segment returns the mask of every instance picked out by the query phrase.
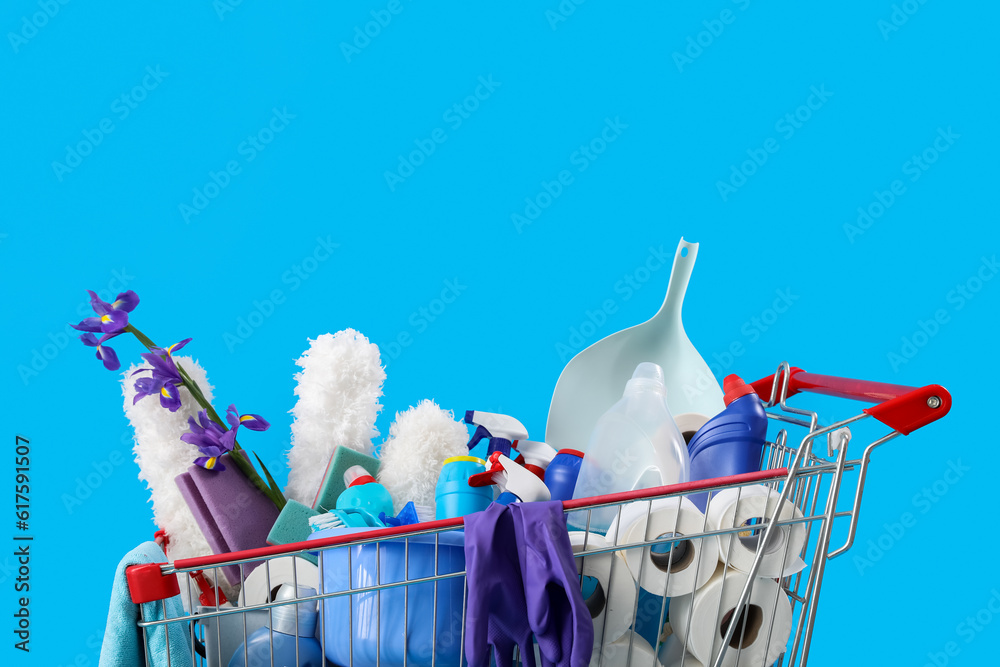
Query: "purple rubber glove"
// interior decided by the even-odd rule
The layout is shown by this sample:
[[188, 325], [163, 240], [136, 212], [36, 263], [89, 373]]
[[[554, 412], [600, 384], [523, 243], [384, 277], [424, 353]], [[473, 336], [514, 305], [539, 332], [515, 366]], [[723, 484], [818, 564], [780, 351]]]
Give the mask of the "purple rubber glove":
[[527, 620], [539, 646], [542, 667], [585, 667], [589, 665], [594, 645], [594, 624], [582, 595], [579, 576], [574, 560], [566, 524], [566, 520], [561, 501], [516, 503], [509, 506], [513, 520], [527, 611]]
[[493, 503], [486, 510], [465, 516], [465, 550], [468, 590], [465, 625], [465, 656], [469, 667], [490, 667], [490, 646], [494, 649], [496, 667], [512, 667], [514, 646], [520, 647], [521, 661], [525, 667], [535, 667], [531, 628], [528, 623], [524, 589], [518, 558], [518, 547], [515, 540], [514, 520], [507, 506]]

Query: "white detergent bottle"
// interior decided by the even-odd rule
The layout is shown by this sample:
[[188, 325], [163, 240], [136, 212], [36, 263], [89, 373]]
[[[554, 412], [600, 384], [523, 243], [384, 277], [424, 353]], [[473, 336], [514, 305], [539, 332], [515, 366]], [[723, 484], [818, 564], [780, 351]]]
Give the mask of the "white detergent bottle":
[[[655, 363], [645, 362], [639, 364], [625, 387], [622, 398], [599, 419], [589, 439], [572, 497], [581, 498], [690, 481], [690, 460], [686, 445], [667, 406], [663, 369]], [[606, 534], [617, 513], [617, 506], [592, 510], [588, 530]], [[587, 526], [587, 511], [572, 513], [568, 522], [579, 528]]]

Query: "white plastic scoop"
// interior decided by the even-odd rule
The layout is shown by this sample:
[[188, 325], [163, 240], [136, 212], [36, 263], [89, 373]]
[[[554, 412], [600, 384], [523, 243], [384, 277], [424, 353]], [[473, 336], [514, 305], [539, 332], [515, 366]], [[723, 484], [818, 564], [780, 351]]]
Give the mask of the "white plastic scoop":
[[723, 392], [708, 366], [691, 343], [683, 328], [681, 317], [683, 301], [697, 254], [698, 244], [685, 242], [682, 237], [676, 253], [666, 296], [661, 308], [650, 320], [608, 336], [583, 350], [570, 360], [560, 375], [554, 391], [548, 415], [545, 441], [557, 450], [565, 448], [585, 449], [597, 420], [621, 398], [623, 389], [639, 362], [654, 362], [664, 370], [668, 406], [675, 419], [686, 413], [696, 413], [709, 418], [724, 409]]

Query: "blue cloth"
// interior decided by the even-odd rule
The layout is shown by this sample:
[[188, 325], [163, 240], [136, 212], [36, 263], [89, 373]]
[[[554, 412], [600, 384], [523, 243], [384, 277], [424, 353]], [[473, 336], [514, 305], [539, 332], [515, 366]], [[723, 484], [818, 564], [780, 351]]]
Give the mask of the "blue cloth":
[[[147, 665], [144, 655], [145, 650], [141, 630], [137, 624], [140, 620], [146, 621], [186, 617], [179, 595], [166, 600], [143, 603], [141, 618], [138, 605], [132, 602], [125, 573], [127, 566], [154, 563], [161, 563], [167, 560], [163, 551], [155, 542], [145, 542], [127, 554], [117, 566], [113, 583], [107, 623], [100, 655], [99, 667], [143, 667]], [[146, 629], [150, 661], [147, 667], [192, 667], [188, 622], [184, 620], [175, 623], [153, 626]], [[167, 660], [167, 644], [169, 636], [170, 661]], [[167, 609], [164, 617], [164, 603]]]
[[469, 589], [466, 613], [465, 653], [470, 667], [488, 667], [491, 646], [497, 667], [511, 667], [514, 646], [520, 647], [522, 663], [527, 667], [536, 667], [532, 636], [538, 643], [542, 667], [588, 667], [593, 650], [594, 636], [593, 622], [583, 598], [561, 501], [505, 504], [493, 503], [485, 510], [465, 517], [465, 552]]

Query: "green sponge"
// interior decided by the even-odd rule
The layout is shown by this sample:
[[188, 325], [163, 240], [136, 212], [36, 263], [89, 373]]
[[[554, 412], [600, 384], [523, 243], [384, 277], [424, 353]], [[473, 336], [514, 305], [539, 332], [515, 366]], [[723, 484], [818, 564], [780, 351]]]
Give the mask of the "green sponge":
[[344, 480], [344, 474], [351, 466], [360, 465], [373, 476], [377, 478], [380, 464], [379, 460], [371, 456], [356, 451], [344, 446], [338, 446], [334, 450], [330, 458], [323, 480], [313, 504], [313, 509], [317, 511], [327, 511], [335, 509], [337, 500], [346, 487]]
[[[267, 537], [267, 543], [271, 545], [281, 545], [304, 541], [308, 538], [312, 531], [309, 522], [310, 518], [320, 513], [294, 500], [288, 500], [271, 529]], [[305, 553], [301, 556], [316, 565], [316, 555]]]

